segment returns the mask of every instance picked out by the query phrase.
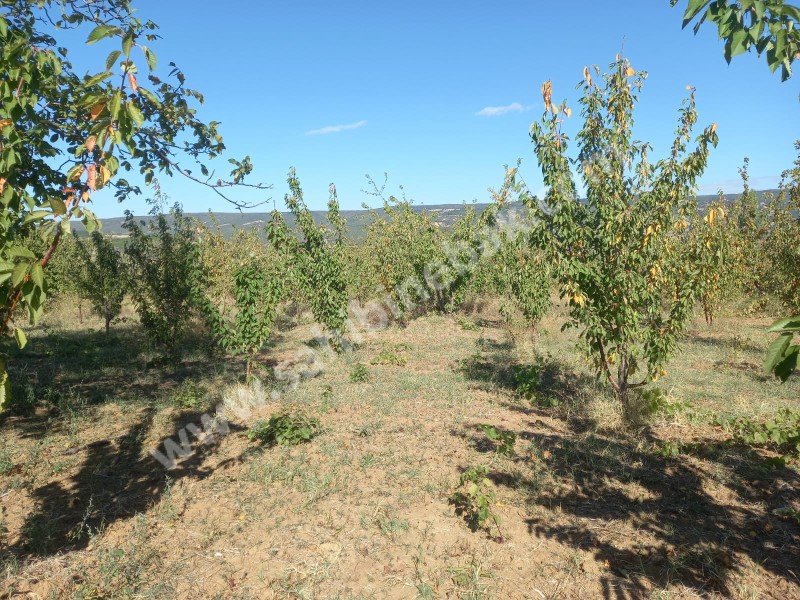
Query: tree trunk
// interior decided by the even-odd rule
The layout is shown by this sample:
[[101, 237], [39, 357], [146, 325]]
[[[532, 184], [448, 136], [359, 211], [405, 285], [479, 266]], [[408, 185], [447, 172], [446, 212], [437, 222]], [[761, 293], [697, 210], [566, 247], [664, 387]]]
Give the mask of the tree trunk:
[[622, 404], [627, 407], [629, 390], [628, 377], [628, 366], [627, 359], [624, 355], [620, 357], [620, 362], [618, 370], [617, 383], [617, 396]]

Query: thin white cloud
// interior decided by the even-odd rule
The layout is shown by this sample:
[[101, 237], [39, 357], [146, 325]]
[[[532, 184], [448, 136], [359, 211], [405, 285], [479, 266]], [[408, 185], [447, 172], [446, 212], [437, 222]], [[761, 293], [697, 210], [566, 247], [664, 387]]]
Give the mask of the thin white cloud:
[[328, 126], [318, 129], [308, 131], [305, 135], [324, 135], [361, 128], [367, 124], [367, 120], [362, 120], [355, 123]]
[[508, 105], [500, 106], [488, 106], [475, 113], [478, 116], [485, 116], [487, 117], [504, 115], [513, 112], [521, 112], [527, 109], [523, 105], [517, 102], [515, 102]]

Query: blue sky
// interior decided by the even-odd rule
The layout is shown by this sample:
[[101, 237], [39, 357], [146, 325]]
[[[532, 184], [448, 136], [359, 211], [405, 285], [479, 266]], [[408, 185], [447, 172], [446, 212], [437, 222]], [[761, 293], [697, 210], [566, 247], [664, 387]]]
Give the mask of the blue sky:
[[[754, 188], [774, 186], [780, 173], [796, 158], [792, 143], [800, 136], [800, 76], [782, 84], [755, 55], [743, 55], [726, 65], [715, 30], [706, 27], [696, 36], [681, 27], [682, 10], [670, 8], [668, 0], [543, 1], [337, 2], [235, 0], [226, 5], [203, 0], [137, 0], [140, 16], [160, 23], [162, 39], [154, 46], [163, 69], [171, 59], [185, 71], [189, 84], [206, 94], [202, 117], [222, 121], [222, 133], [233, 156], [251, 155], [256, 166], [254, 179], [275, 184], [270, 195], [282, 209], [287, 169], [296, 166], [310, 208], [324, 208], [329, 182], [335, 182], [343, 208], [355, 208], [374, 199], [362, 193], [368, 173], [380, 179], [389, 173], [389, 192], [403, 184], [409, 197], [421, 204], [488, 201], [487, 188], [501, 185], [504, 164], [523, 158], [523, 174], [534, 191], [542, 184], [528, 134], [530, 123], [541, 115], [540, 84], [552, 78], [555, 101], [566, 97], [574, 108], [577, 83], [586, 64], [607, 65], [620, 50], [649, 75], [637, 113], [636, 137], [653, 142], [657, 158], [668, 148], [687, 83], [696, 86], [701, 125], [717, 121], [720, 140], [702, 182], [701, 192], [739, 191], [737, 167], [749, 155]], [[231, 207], [208, 190], [179, 178], [161, 180], [165, 192], [188, 211], [228, 211]], [[101, 217], [118, 216], [126, 207], [139, 214], [147, 211], [142, 199], [120, 204], [105, 194], [97, 195], [95, 209]], [[570, 127], [579, 126], [575, 114]], [[505, 111], [486, 107], [511, 107]]]

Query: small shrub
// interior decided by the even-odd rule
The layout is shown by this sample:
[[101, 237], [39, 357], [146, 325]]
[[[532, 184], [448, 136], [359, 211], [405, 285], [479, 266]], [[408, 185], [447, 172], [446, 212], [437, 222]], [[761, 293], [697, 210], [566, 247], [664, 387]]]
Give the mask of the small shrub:
[[480, 330], [480, 326], [474, 321], [465, 317], [459, 317], [457, 321], [458, 325], [465, 331], [476, 331]]
[[14, 465], [11, 454], [8, 450], [4, 449], [0, 451], [0, 475], [4, 476], [10, 473], [13, 469]]
[[496, 498], [490, 487], [490, 482], [486, 477], [487, 471], [485, 467], [480, 466], [470, 468], [463, 472], [459, 481], [459, 489], [450, 496], [449, 503], [455, 506], [456, 514], [463, 517], [465, 521], [472, 531], [477, 531], [489, 523], [493, 523], [499, 529], [499, 517], [491, 511], [491, 505]]
[[499, 454], [506, 456], [514, 456], [514, 447], [516, 440], [516, 433], [501, 430], [492, 425], [486, 424], [479, 424], [478, 426], [495, 445], [495, 451]]
[[800, 455], [800, 413], [786, 408], [779, 411], [775, 417], [764, 422], [757, 422], [750, 418], [742, 417], [731, 419], [719, 419], [718, 423], [731, 432], [736, 440], [751, 446], [770, 449], [783, 455], [784, 460], [796, 460]]
[[257, 421], [247, 433], [248, 439], [270, 446], [277, 445], [297, 445], [309, 441], [318, 434], [321, 427], [319, 420], [299, 412], [285, 412], [272, 415], [268, 421]]
[[180, 340], [188, 328], [192, 311], [191, 300], [194, 232], [190, 222], [183, 214], [179, 206], [175, 205], [169, 215], [159, 214], [147, 225], [142, 224], [127, 210], [124, 226], [130, 236], [125, 251], [129, 263], [130, 291], [145, 332], [152, 341], [172, 355], [177, 353]]
[[172, 396], [171, 400], [174, 405], [183, 409], [198, 409], [205, 403], [205, 390], [195, 382], [187, 380], [182, 385]]
[[540, 386], [541, 371], [538, 365], [515, 365], [512, 369], [514, 380], [514, 387], [517, 393], [523, 398], [527, 400], [533, 400]]
[[384, 365], [405, 366], [407, 363], [407, 357], [401, 354], [397, 351], [389, 348], [383, 348], [380, 353], [371, 360], [369, 364], [376, 365]]
[[349, 378], [351, 382], [356, 383], [361, 383], [365, 382], [369, 380], [369, 373], [367, 368], [365, 364], [360, 363], [356, 363], [353, 367], [350, 373]]
[[660, 456], [667, 458], [673, 458], [679, 456], [682, 452], [681, 444], [678, 441], [668, 440], [656, 448], [655, 452]]
[[79, 240], [77, 244], [84, 264], [80, 279], [80, 293], [86, 297], [91, 303], [93, 310], [104, 319], [105, 331], [109, 332], [111, 322], [121, 313], [123, 299], [127, 289], [127, 279], [121, 254], [114, 246], [112, 242], [97, 231], [93, 231], [91, 238], [91, 247]]
[[529, 365], [515, 365], [512, 369], [515, 390], [520, 397], [528, 401], [534, 406], [545, 408], [556, 408], [560, 406], [561, 402], [559, 398], [555, 396], [540, 393], [543, 367], [541, 363]]
[[628, 405], [624, 407], [625, 416], [628, 421], [634, 423], [647, 423], [657, 416], [671, 418], [688, 411], [689, 406], [685, 401], [670, 399], [667, 393], [663, 388], [651, 387], [638, 390], [633, 394]]

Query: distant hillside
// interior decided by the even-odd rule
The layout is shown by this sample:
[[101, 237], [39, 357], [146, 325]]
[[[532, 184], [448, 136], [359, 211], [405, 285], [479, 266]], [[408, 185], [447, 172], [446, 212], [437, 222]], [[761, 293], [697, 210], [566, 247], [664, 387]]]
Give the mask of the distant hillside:
[[[270, 212], [219, 212], [213, 213], [206, 212], [202, 213], [185, 213], [190, 217], [210, 226], [215, 220], [223, 233], [237, 229], [253, 228], [264, 229], [270, 218]], [[435, 215], [435, 220], [443, 229], [452, 226], [465, 212], [469, 206], [480, 212], [490, 205], [487, 203], [465, 204], [419, 205], [413, 206], [414, 210], [427, 212]], [[346, 219], [351, 237], [358, 239], [363, 237], [366, 227], [374, 214], [383, 215], [383, 209], [373, 210], [342, 210], [341, 214]], [[127, 237], [127, 233], [123, 228], [124, 217], [102, 219], [104, 233], [112, 237], [123, 238]], [[699, 207], [703, 207], [717, 199], [718, 195], [702, 195], [697, 198]], [[326, 218], [326, 211], [311, 211], [316, 222], [324, 222]], [[289, 226], [294, 226], [294, 216], [290, 213], [282, 213]], [[759, 199], [770, 193], [777, 193], [777, 190], [763, 190], [757, 192]], [[80, 235], [85, 233], [82, 224], [76, 223], [73, 229]], [[148, 215], [136, 218], [145, 222], [154, 219]]]

